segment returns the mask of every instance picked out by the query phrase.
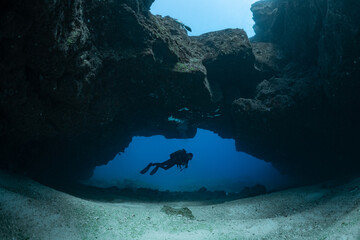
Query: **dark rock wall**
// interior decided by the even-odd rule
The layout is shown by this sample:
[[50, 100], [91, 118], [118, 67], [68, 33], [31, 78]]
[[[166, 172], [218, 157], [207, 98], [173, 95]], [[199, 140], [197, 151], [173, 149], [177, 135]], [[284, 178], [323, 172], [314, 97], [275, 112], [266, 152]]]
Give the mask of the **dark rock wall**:
[[[204, 69], [193, 64], [191, 71], [186, 69], [175, 70], [177, 62], [189, 62], [192, 57], [191, 52], [186, 46], [189, 41], [183, 29], [172, 19], [162, 19], [151, 15], [148, 11], [151, 1], [51, 1], [2, 1], [0, 46], [1, 56], [0, 68], [1, 76], [0, 88], [1, 144], [1, 167], [27, 171], [36, 176], [56, 178], [82, 177], [80, 173], [89, 174], [94, 166], [105, 163], [126, 147], [134, 134], [163, 134], [169, 137], [187, 137], [195, 135], [195, 129], [188, 128], [178, 131], [175, 124], [167, 119], [177, 110], [191, 105], [193, 111], [199, 111], [210, 104], [211, 96], [205, 76]], [[180, 40], [185, 45], [179, 48]]]
[[254, 28], [256, 35], [253, 40], [263, 42], [270, 42], [280, 44], [290, 57], [303, 63], [314, 64], [319, 64], [319, 67], [326, 68], [336, 66], [340, 64], [342, 60], [358, 53], [354, 48], [357, 48], [356, 44], [359, 39], [359, 26], [360, 18], [357, 13], [359, 9], [359, 3], [355, 0], [335, 1], [337, 0], [266, 0], [255, 3], [251, 8], [255, 22]]
[[[313, 175], [321, 175], [350, 174], [351, 170], [356, 171], [360, 169], [356, 148], [359, 143], [357, 137], [360, 133], [358, 123], [360, 119], [356, 109], [360, 109], [360, 103], [357, 93], [360, 89], [358, 60], [360, 55], [359, 47], [360, 19], [357, 13], [360, 9], [360, 5], [355, 1], [309, 0], [305, 1], [289, 0], [258, 1], [252, 7], [256, 24], [254, 28], [256, 33], [252, 41], [274, 44], [281, 49], [287, 62], [278, 76], [262, 83], [258, 87], [258, 94], [251, 103], [256, 104], [260, 111], [256, 110], [249, 114], [255, 119], [259, 119], [259, 113], [266, 120], [268, 128], [259, 123], [254, 128], [258, 135], [266, 136], [263, 144], [256, 145], [254, 140], [250, 147], [257, 153], [264, 151], [261, 155], [276, 163], [281, 162], [282, 167], [293, 164], [296, 171]], [[240, 100], [234, 105], [238, 112], [249, 100]], [[244, 140], [245, 144], [239, 144], [240, 148], [252, 141]], [[243, 111], [240, 111], [241, 116], [236, 117], [243, 121]], [[264, 146], [267, 150], [257, 149]], [[242, 128], [242, 132], [250, 131]]]
[[357, 110], [360, 105], [357, 95], [359, 88], [359, 5], [357, 1], [313, 0], [283, 0], [261, 1], [253, 5], [256, 36], [250, 42], [243, 30], [230, 29], [189, 38], [179, 23], [168, 17], [153, 16], [148, 12], [153, 0], [106, 0], [44, 1], [0, 0], [0, 167], [26, 172], [39, 179], [72, 180], [89, 176], [95, 166], [104, 164], [125, 149], [135, 135], [149, 136], [156, 134], [179, 138], [194, 137], [197, 127], [213, 130], [222, 136], [236, 139], [237, 148], [268, 161], [286, 172], [304, 176], [332, 176], [338, 171], [343, 174], [359, 171], [356, 155], [359, 131]]
[[254, 68], [255, 57], [252, 51], [252, 48], [245, 32], [239, 29], [227, 29], [223, 31], [213, 32], [204, 34], [198, 37], [192, 37], [192, 40], [201, 44], [200, 48], [203, 49], [204, 60], [202, 62], [207, 70], [207, 77], [210, 83], [213, 95], [215, 100], [222, 101], [228, 104], [241, 97], [247, 98], [254, 97], [256, 87], [265, 77], [267, 75]]

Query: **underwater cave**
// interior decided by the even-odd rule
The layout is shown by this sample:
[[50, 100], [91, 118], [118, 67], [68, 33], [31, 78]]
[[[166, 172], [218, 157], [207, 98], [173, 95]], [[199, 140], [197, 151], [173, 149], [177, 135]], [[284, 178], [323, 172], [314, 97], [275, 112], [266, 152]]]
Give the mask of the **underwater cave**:
[[[235, 146], [235, 141], [231, 139], [223, 139], [216, 134], [208, 130], [198, 129], [194, 139], [167, 139], [162, 136], [140, 137], [133, 137], [132, 141], [128, 147], [111, 161], [107, 165], [98, 167], [94, 170], [94, 174], [90, 180], [85, 183], [100, 187], [111, 187], [115, 186], [121, 189], [126, 188], [146, 188], [155, 189], [163, 191], [196, 191], [204, 187], [211, 191], [239, 192], [245, 187], [250, 187], [260, 184], [266, 187], [267, 191], [272, 191], [284, 188], [293, 184], [288, 177], [284, 176], [280, 173], [268, 163], [241, 152], [236, 151]], [[157, 173], [152, 176], [148, 173], [143, 175], [138, 173], [150, 162], [162, 162], [169, 159], [169, 154], [179, 149], [183, 149], [194, 154], [193, 158], [189, 163], [188, 168], [179, 169], [175, 166], [167, 170], [159, 169]]]
[[[227, 239], [360, 239], [360, 163], [358, 159], [360, 108], [360, 14], [360, 5], [351, 0], [248, 0], [198, 1], [148, 0], [104, 0], [44, 1], [0, 0], [0, 239], [96, 239], [179, 240], [198, 239], [214, 240]], [[160, 163], [170, 159], [180, 161], [165, 170], [149, 163]], [[170, 154], [180, 149], [186, 149], [185, 163]]]

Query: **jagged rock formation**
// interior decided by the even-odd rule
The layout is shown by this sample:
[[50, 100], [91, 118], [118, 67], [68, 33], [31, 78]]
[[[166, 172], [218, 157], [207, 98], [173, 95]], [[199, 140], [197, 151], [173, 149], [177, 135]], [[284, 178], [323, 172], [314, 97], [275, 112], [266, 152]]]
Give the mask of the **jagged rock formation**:
[[[358, 80], [360, 67], [358, 63], [360, 55], [359, 47], [360, 35], [359, 27], [360, 19], [356, 12], [360, 7], [355, 1], [310, 0], [304, 1], [288, 0], [259, 1], [251, 7], [254, 14], [256, 36], [253, 40], [257, 42], [267, 42], [281, 49], [286, 59], [284, 66], [280, 74], [259, 84], [256, 98], [250, 100], [241, 98], [234, 105], [238, 120], [243, 122], [238, 136], [262, 136], [260, 145], [258, 139], [245, 139], [238, 142], [239, 148], [258, 153], [281, 166], [292, 164], [303, 174], [348, 174], [350, 169], [354, 171], [359, 171], [356, 148], [359, 143], [357, 137], [360, 131], [357, 123], [360, 119], [355, 109], [359, 109], [360, 99], [356, 96], [360, 86]], [[249, 113], [243, 113], [248, 105], [252, 106]]]
[[0, 137], [0, 167], [24, 171], [41, 179], [70, 179], [88, 177], [93, 168], [110, 160], [128, 145], [132, 136], [162, 134], [167, 137], [193, 137], [198, 126], [218, 132], [221, 136], [235, 138], [238, 149], [272, 162], [285, 171], [301, 170], [314, 175], [321, 170], [320, 175], [332, 175], [339, 169], [346, 173], [349, 169], [357, 171], [356, 151], [359, 117], [355, 114], [360, 105], [357, 95], [359, 87], [359, 18], [355, 11], [360, 8], [356, 2], [348, 0], [339, 3], [334, 0], [283, 0], [261, 1], [253, 5], [256, 35], [251, 44], [243, 30], [226, 30], [189, 38], [183, 28], [170, 17], [153, 16], [148, 10], [153, 0], [89, 1], [79, 0], [68, 2], [38, 0], [30, 2], [20, 0], [12, 1], [2, 0], [0, 4]]

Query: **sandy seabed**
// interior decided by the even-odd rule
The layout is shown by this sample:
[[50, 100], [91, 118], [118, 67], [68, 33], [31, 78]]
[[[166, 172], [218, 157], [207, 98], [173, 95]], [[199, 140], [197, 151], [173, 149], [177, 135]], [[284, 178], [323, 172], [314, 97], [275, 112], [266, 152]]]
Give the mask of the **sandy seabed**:
[[[150, 240], [231, 240], [254, 239], [337, 239], [353, 239], [360, 240], [360, 178], [341, 184], [329, 183], [287, 190], [250, 198], [243, 199], [217, 204], [212, 204], [204, 202], [159, 202], [155, 203], [131, 201], [103, 202], [83, 199], [55, 190], [24, 177], [9, 174], [5, 172], [0, 172], [0, 240], [27, 239], [59, 239], [63, 240], [82, 239]], [[176, 210], [188, 207], [194, 217], [182, 214], [175, 214], [163, 211], [164, 207]]]

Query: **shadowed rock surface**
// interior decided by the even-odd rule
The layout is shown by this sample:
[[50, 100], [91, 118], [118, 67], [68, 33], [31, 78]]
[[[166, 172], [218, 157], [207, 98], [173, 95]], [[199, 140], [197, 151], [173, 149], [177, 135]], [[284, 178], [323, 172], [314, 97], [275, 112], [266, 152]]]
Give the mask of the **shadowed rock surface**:
[[[236, 124], [241, 127], [240, 132], [252, 132], [238, 135], [247, 136], [243, 141], [238, 141], [240, 149], [257, 153], [264, 152], [259, 156], [279, 164], [276, 166], [294, 164], [294, 170], [300, 167], [297, 171], [304, 175], [324, 175], [346, 174], [359, 171], [356, 147], [359, 143], [357, 137], [360, 133], [358, 124], [359, 116], [354, 109], [359, 109], [360, 101], [356, 96], [360, 86], [358, 81], [360, 72], [359, 60], [360, 54], [359, 48], [360, 34], [359, 29], [360, 17], [353, 11], [360, 8], [359, 4], [354, 1], [336, 1], [326, 0], [322, 1], [310, 0], [306, 1], [287, 0], [263, 1], [255, 3], [252, 7], [256, 24], [254, 28], [257, 35], [252, 39], [256, 42], [270, 42], [280, 48], [287, 59], [287, 63], [280, 73], [258, 85], [257, 96], [251, 100], [246, 99], [238, 100], [234, 105], [234, 109], [237, 113], [237, 119], [245, 124]], [[248, 114], [243, 111], [250, 103], [251, 107]], [[252, 137], [256, 135], [262, 136], [260, 145], [258, 139]], [[244, 120], [246, 115], [249, 120]]]
[[169, 138], [188, 138], [194, 136], [198, 127], [215, 131], [223, 137], [234, 138], [238, 149], [265, 160], [286, 172], [314, 179], [360, 172], [357, 154], [360, 100], [358, 94], [360, 87], [360, 30], [359, 5], [357, 1], [313, 0], [283, 0], [261, 1], [253, 5], [256, 35], [251, 43], [243, 30], [226, 30], [205, 34], [198, 37], [189, 37], [179, 23], [168, 17], [154, 16], [148, 11], [153, 1], [82, 1], [16, 1], [1, 0], [0, 5], [0, 167], [21, 171], [43, 180], [71, 180], [89, 177], [94, 167], [105, 163], [125, 149], [135, 135], [147, 136], [161, 134]]

